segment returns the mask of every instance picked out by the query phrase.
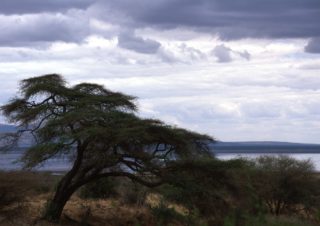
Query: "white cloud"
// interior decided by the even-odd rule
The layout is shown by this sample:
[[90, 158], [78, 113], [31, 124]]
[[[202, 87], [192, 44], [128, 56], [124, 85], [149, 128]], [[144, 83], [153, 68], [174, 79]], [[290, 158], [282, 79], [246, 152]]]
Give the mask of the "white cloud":
[[231, 62], [232, 61], [232, 57], [231, 56], [232, 50], [224, 45], [219, 45], [215, 47], [212, 52], [214, 56], [216, 56], [218, 60], [218, 62], [223, 63]]
[[[315, 43], [318, 21], [311, 23], [312, 31], [305, 27], [307, 33], [300, 27], [306, 23], [302, 20], [283, 29], [275, 28], [272, 21], [247, 21], [252, 17], [254, 9], [261, 10], [260, 5], [254, 3], [251, 9], [245, 9], [230, 1], [216, 3], [227, 13], [233, 5], [240, 13], [237, 23], [230, 22], [226, 14], [216, 15], [228, 28], [219, 30], [214, 21], [206, 21], [215, 8], [204, 8], [200, 4], [192, 14], [200, 17], [187, 19], [183, 16], [198, 3], [190, 2], [182, 7], [174, 15], [174, 8], [165, 15], [154, 10], [160, 7], [162, 11], [175, 2], [164, 0], [146, 2], [142, 0], [133, 3], [126, 0], [92, 3], [92, 0], [82, 0], [73, 6], [59, 0], [51, 10], [44, 3], [33, 10], [25, 4], [15, 9], [11, 3], [0, 17], [1, 34], [0, 39], [0, 104], [4, 103], [17, 92], [18, 81], [27, 77], [50, 73], [61, 73], [72, 84], [85, 81], [103, 83], [108, 88], [121, 91], [139, 97], [140, 114], [147, 117], [159, 118], [165, 121], [212, 135], [222, 140], [281, 140], [303, 142], [319, 142], [320, 130], [320, 103], [319, 54], [311, 54], [304, 51], [315, 52], [317, 47]], [[301, 10], [294, 2], [289, 8], [282, 8], [287, 13], [278, 16], [284, 19], [288, 18], [292, 8], [303, 14], [313, 4], [318, 4], [314, 0], [310, 0]], [[235, 24], [247, 22], [244, 26], [231, 32]], [[256, 30], [258, 24], [265, 24], [268, 29], [264, 32], [260, 26]], [[267, 11], [273, 11], [275, 5], [271, 4]], [[223, 36], [230, 41], [220, 40], [218, 35]], [[309, 19], [318, 18], [318, 15], [310, 15]], [[213, 3], [206, 1], [208, 7]], [[287, 24], [283, 19], [280, 24]]]

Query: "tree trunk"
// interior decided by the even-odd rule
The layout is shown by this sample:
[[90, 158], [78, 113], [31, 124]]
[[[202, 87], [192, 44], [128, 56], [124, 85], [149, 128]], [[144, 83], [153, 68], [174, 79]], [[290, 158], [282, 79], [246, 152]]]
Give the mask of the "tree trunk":
[[78, 152], [77, 158], [72, 168], [60, 181], [57, 188], [54, 196], [53, 199], [49, 200], [46, 206], [45, 207], [43, 218], [44, 219], [51, 222], [59, 222], [63, 209], [68, 200], [69, 200], [71, 196], [81, 185], [75, 186], [74, 184], [74, 180], [79, 172], [79, 170], [82, 160], [83, 154], [83, 150], [78, 147]]
[[78, 188], [70, 186], [70, 183], [65, 183], [68, 181], [64, 180], [67, 178], [63, 178], [60, 182], [57, 189], [53, 199], [49, 200], [46, 206], [45, 207], [45, 211], [43, 216], [43, 220], [44, 219], [50, 222], [59, 222], [61, 215], [65, 205], [72, 195], [76, 190]]

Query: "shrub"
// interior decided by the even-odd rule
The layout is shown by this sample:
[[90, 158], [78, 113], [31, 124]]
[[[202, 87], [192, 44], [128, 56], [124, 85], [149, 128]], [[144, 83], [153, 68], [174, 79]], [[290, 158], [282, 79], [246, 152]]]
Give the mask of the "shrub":
[[307, 212], [312, 210], [319, 205], [320, 197], [320, 187], [319, 179], [314, 176], [314, 168], [311, 161], [299, 160], [286, 156], [262, 156], [253, 161], [253, 169], [251, 172], [251, 182], [254, 190], [259, 199], [265, 204], [265, 206], [271, 214], [278, 215], [285, 213], [297, 213], [302, 209]]
[[13, 186], [12, 186], [9, 184], [8, 183], [4, 184], [1, 183], [0, 188], [0, 213], [5, 213], [11, 205], [16, 204], [22, 201], [23, 197], [19, 191]]
[[[245, 223], [240, 225], [246, 226], [314, 226], [316, 225], [312, 223], [302, 219], [300, 219], [296, 217], [283, 217], [285, 216], [279, 217], [272, 217], [268, 216], [262, 217], [263, 218], [250, 215], [246, 215], [245, 218]], [[238, 225], [240, 224], [237, 224], [234, 216], [226, 218], [226, 219], [223, 225], [224, 226], [233, 226]]]
[[206, 224], [202, 222], [198, 215], [195, 214], [185, 215], [178, 212], [173, 208], [167, 206], [163, 200], [158, 205], [152, 208], [151, 207], [151, 212], [153, 216], [154, 216], [158, 226], [172, 225], [176, 225], [176, 224], [180, 225], [191, 226], [205, 226]]
[[195, 214], [202, 218], [206, 218], [211, 225], [221, 225], [224, 218], [230, 209], [232, 204], [230, 200], [238, 188], [235, 178], [239, 176], [235, 173], [245, 166], [244, 161], [240, 160], [221, 161], [219, 160], [210, 158], [187, 163], [185, 168], [168, 176], [168, 180], [169, 184], [161, 187], [158, 191], [168, 200], [183, 205], [189, 209], [189, 214], [190, 216]]
[[112, 178], [102, 178], [98, 180], [87, 184], [83, 186], [80, 190], [79, 195], [81, 198], [88, 199], [104, 199], [117, 196], [118, 195], [117, 191], [118, 181]]
[[157, 225], [161, 226], [168, 225], [168, 224], [173, 222], [174, 221], [180, 221], [178, 222], [184, 221], [184, 216], [183, 216], [175, 211], [173, 208], [169, 208], [166, 206], [161, 202], [160, 205], [157, 206], [152, 208], [151, 210], [152, 214], [155, 218], [157, 222]]
[[146, 197], [148, 192], [148, 188], [136, 183], [133, 183], [132, 181], [124, 179], [123, 178], [119, 187], [120, 200], [122, 204], [135, 205], [141, 206], [144, 205]]
[[11, 172], [0, 171], [0, 213], [6, 215], [10, 213], [15, 212], [20, 209], [21, 205], [24, 201], [25, 196], [33, 194], [34, 190], [39, 187], [37, 177], [34, 173], [29, 172], [17, 171], [9, 171]]

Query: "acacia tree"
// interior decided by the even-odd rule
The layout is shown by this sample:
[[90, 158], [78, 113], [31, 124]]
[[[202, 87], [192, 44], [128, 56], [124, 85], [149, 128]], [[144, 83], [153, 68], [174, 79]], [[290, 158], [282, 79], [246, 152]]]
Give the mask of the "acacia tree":
[[318, 206], [320, 194], [319, 191], [319, 179], [315, 174], [314, 167], [310, 160], [298, 160], [288, 156], [262, 156], [252, 161], [252, 170], [251, 174], [252, 178], [252, 184], [254, 191], [259, 199], [261, 199], [270, 213], [275, 215], [279, 215], [285, 212], [298, 212], [302, 210], [309, 212], [314, 208]]
[[26, 168], [34, 167], [53, 157], [64, 154], [72, 156], [72, 167], [63, 177], [60, 181], [53, 197], [49, 202], [44, 215], [44, 219], [55, 222], [59, 221], [61, 214], [66, 203], [74, 192], [84, 184], [103, 177], [126, 177], [147, 186], [156, 186], [164, 182], [166, 173], [172, 170], [177, 170], [175, 163], [187, 158], [202, 155], [208, 153], [207, 141], [212, 141], [211, 137], [164, 124], [159, 120], [139, 118], [136, 114], [137, 108], [134, 102], [135, 98], [121, 93], [111, 91], [100, 85], [87, 83], [81, 83], [70, 87], [61, 76], [56, 73], [22, 80], [20, 86], [20, 96], [14, 98], [7, 104], [1, 107], [2, 112], [10, 122], [18, 125], [19, 129], [16, 133], [10, 135], [12, 145], [26, 132], [33, 135], [35, 144], [26, 151], [22, 159]]

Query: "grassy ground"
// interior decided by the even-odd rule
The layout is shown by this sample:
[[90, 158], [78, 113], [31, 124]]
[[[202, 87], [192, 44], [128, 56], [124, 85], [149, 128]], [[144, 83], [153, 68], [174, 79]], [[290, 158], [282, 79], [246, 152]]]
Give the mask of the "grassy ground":
[[[47, 201], [52, 195], [53, 189], [56, 185], [59, 177], [46, 173], [18, 172], [0, 172], [0, 226], [27, 226], [29, 225], [48, 226], [52, 224], [39, 220], [41, 216], [44, 207]], [[151, 213], [151, 209], [159, 199], [156, 195], [149, 195], [144, 204], [127, 203], [126, 199], [117, 198], [99, 199], [81, 199], [76, 192], [67, 203], [64, 210], [61, 221], [59, 225], [64, 226], [82, 225], [129, 226], [148, 226], [157, 225], [156, 220]], [[171, 224], [179, 226], [180, 224]]]
[[[80, 198], [75, 195], [68, 202], [65, 207], [60, 225], [63, 226], [84, 225], [109, 226], [148, 226], [157, 225], [156, 219], [151, 213], [149, 206], [156, 205], [153, 197], [146, 202], [150, 205], [139, 206], [125, 204], [121, 201], [116, 199], [110, 199], [104, 200], [100, 199], [90, 200], [85, 200]], [[22, 205], [17, 209], [15, 210], [14, 214], [7, 215], [0, 218], [0, 226], [10, 226], [39, 225], [48, 226], [52, 224], [42, 221], [38, 221], [41, 215], [42, 210], [46, 202], [50, 196], [50, 194], [42, 194], [28, 197], [24, 200]], [[175, 226], [183, 225], [178, 223], [171, 223], [172, 226], [177, 225]]]
[[270, 216], [264, 218], [264, 220], [260, 220], [254, 219], [250, 222], [248, 222], [247, 226], [315, 226], [316, 224], [311, 223], [304, 220], [293, 217], [283, 216], [276, 217]]

